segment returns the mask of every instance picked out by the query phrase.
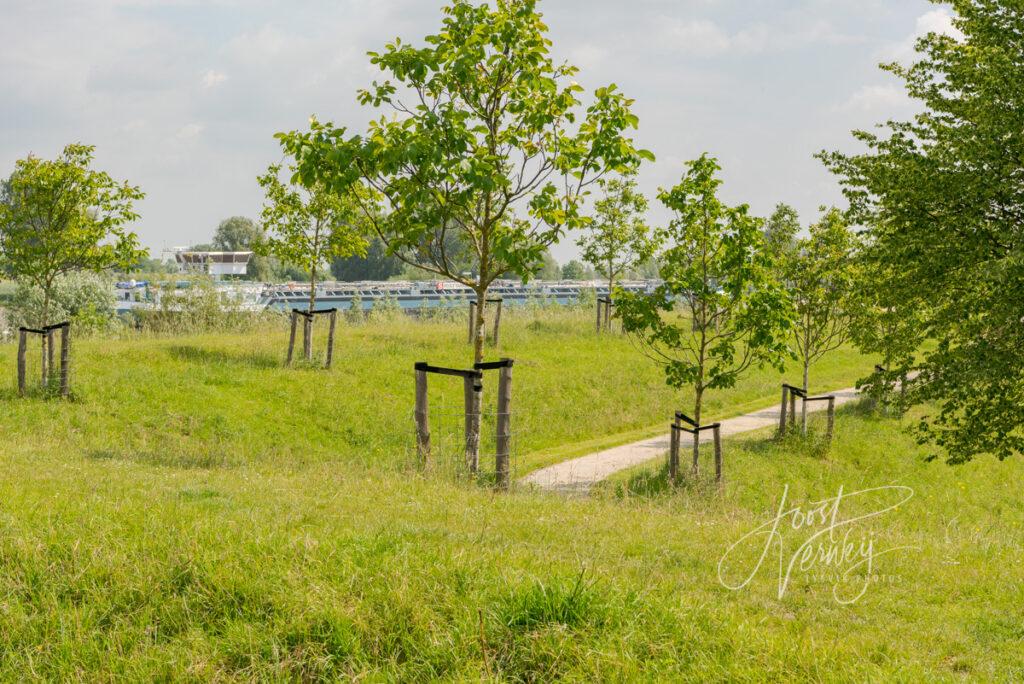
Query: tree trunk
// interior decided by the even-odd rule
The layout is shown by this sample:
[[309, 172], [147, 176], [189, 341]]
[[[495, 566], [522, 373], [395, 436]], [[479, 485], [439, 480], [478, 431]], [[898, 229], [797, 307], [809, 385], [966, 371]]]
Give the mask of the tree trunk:
[[[469, 392], [467, 382], [467, 421], [466, 426], [467, 460], [474, 472], [473, 464], [479, 463], [479, 452], [482, 399], [482, 391]], [[475, 308], [474, 353], [474, 364], [483, 362], [484, 345], [486, 333], [485, 324], [485, 310], [487, 295], [487, 287], [479, 287], [475, 289], [478, 304]]]

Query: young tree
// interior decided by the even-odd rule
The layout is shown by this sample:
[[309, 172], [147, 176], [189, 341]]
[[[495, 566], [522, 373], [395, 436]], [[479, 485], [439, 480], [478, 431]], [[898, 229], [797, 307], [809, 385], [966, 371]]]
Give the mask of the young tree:
[[[315, 312], [317, 277], [335, 258], [366, 254], [367, 244], [360, 221], [360, 215], [352, 200], [353, 194], [338, 195], [318, 183], [309, 188], [282, 182], [280, 178], [281, 166], [273, 165], [258, 179], [266, 194], [266, 201], [261, 215], [266, 234], [253, 246], [259, 254], [275, 256], [283, 262], [296, 264], [310, 274], [310, 290], [307, 313]], [[304, 352], [306, 360], [311, 360], [311, 326], [308, 321], [304, 328]]]
[[38, 287], [44, 296], [38, 326], [50, 325], [50, 304], [53, 287], [59, 276], [76, 271], [101, 272], [116, 268], [127, 269], [148, 254], [140, 246], [136, 235], [125, 227], [139, 217], [132, 207], [145, 196], [139, 188], [112, 179], [107, 173], [91, 169], [94, 146], [74, 144], [66, 146], [56, 160], [46, 160], [33, 156], [17, 161], [13, 173], [5, 184], [0, 207], [0, 249], [6, 270], [14, 278], [24, 280]]
[[984, 453], [1002, 458], [1024, 451], [1024, 335], [1021, 301], [1024, 294], [1024, 186], [1020, 179], [1024, 153], [1024, 77], [1020, 66], [1024, 60], [1024, 17], [1016, 0], [954, 0], [954, 33], [929, 33], [917, 41], [918, 60], [908, 65], [890, 64], [883, 67], [901, 79], [922, 110], [911, 121], [888, 121], [885, 133], [858, 131], [853, 135], [868, 148], [863, 154], [822, 153], [822, 158], [844, 185], [855, 221], [869, 228], [872, 258], [885, 280], [870, 279], [883, 302], [896, 302], [893, 313], [920, 313], [920, 336], [931, 341], [912, 364], [921, 371], [910, 394], [916, 401], [936, 403], [938, 411], [921, 422], [921, 435], [945, 450], [951, 463], [965, 461]]
[[792, 253], [796, 246], [797, 236], [800, 230], [799, 216], [796, 210], [789, 205], [780, 202], [765, 223], [764, 232], [768, 250], [780, 265], [784, 262], [784, 257]]
[[[647, 201], [632, 178], [612, 178], [599, 181], [604, 196], [596, 202], [594, 219], [586, 228], [584, 234], [577, 242], [582, 251], [582, 258], [608, 281], [608, 294], [612, 296], [615, 279], [651, 258], [658, 245], [643, 217], [648, 208]], [[610, 327], [610, 321], [606, 321], [606, 326]]]
[[[542, 253], [568, 230], [586, 224], [580, 209], [590, 186], [608, 172], [629, 173], [652, 154], [638, 149], [623, 132], [638, 125], [629, 100], [613, 85], [596, 90], [591, 104], [582, 112], [575, 67], [553, 62], [546, 28], [533, 0], [498, 0], [492, 5], [456, 0], [445, 9], [441, 30], [418, 48], [397, 39], [379, 53], [371, 53], [372, 63], [390, 76], [359, 95], [363, 105], [384, 106], [395, 113], [373, 121], [366, 136], [350, 136], [345, 129], [312, 120], [310, 131], [281, 134], [286, 150], [298, 160], [298, 179], [306, 185], [322, 182], [341, 192], [358, 182], [373, 190], [381, 201], [380, 208], [364, 202], [366, 218], [394, 255], [416, 266], [472, 288], [477, 300], [473, 362], [483, 361], [486, 295], [492, 282], [507, 272], [529, 280], [542, 262]], [[446, 247], [452, 234], [473, 262], [470, 274], [459, 268]]]
[[[771, 259], [765, 245], [761, 221], [749, 215], [747, 206], [728, 207], [718, 199], [720, 168], [716, 160], [706, 155], [690, 163], [679, 185], [659, 193], [659, 200], [676, 215], [662, 233], [667, 245], [660, 255], [662, 284], [650, 295], [626, 292], [619, 297], [619, 310], [624, 330], [635, 335], [650, 358], [664, 365], [668, 385], [693, 388], [693, 418], [700, 425], [705, 392], [731, 387], [751, 366], [769, 363], [780, 367], [787, 352], [786, 341], [792, 316], [791, 304], [784, 290], [773, 276]], [[677, 314], [678, 303], [685, 302], [693, 316], [692, 322]], [[699, 440], [695, 434], [693, 442], [693, 470], [697, 471]]]
[[[820, 221], [810, 227], [809, 237], [795, 241], [791, 249], [781, 250], [782, 274], [794, 305], [796, 314], [792, 336], [802, 368], [802, 389], [808, 393], [810, 367], [816, 361], [848, 341], [851, 330], [852, 298], [856, 276], [855, 257], [856, 238], [839, 209], [831, 208], [825, 212]], [[806, 403], [803, 403], [802, 424], [806, 426]]]
[[592, 279], [593, 273], [587, 266], [578, 260], [573, 259], [561, 266], [561, 276], [563, 280], [569, 280], [576, 281]]

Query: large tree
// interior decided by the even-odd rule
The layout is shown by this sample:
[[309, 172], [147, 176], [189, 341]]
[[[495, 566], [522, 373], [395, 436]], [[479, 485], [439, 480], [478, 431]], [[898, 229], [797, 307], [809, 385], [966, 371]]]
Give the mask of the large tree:
[[375, 237], [370, 240], [365, 256], [350, 256], [337, 258], [331, 265], [331, 272], [337, 280], [346, 282], [363, 281], [386, 281], [391, 277], [402, 273], [404, 265], [400, 259], [388, 254], [386, 245], [379, 238]]
[[871, 283], [892, 315], [909, 319], [920, 314], [921, 336], [931, 341], [915, 360], [914, 350], [904, 350], [894, 364], [921, 370], [909, 397], [938, 406], [937, 412], [921, 421], [921, 435], [946, 450], [949, 462], [962, 462], [984, 453], [1004, 458], [1024, 450], [1024, 220], [1024, 13], [1018, 0], [954, 0], [956, 36], [931, 33], [917, 40], [918, 60], [908, 65], [889, 64], [882, 67], [903, 80], [908, 94], [920, 104], [922, 112], [909, 121], [888, 121], [882, 133], [858, 131], [853, 134], [868, 150], [860, 154], [825, 153], [821, 156], [843, 182], [854, 219], [870, 228], [870, 256], [881, 278]]
[[[483, 360], [485, 305], [488, 289], [494, 280], [509, 272], [527, 281], [543, 263], [543, 252], [569, 229], [580, 228], [586, 221], [581, 209], [589, 187], [608, 172], [629, 173], [650, 153], [637, 149], [625, 132], [639, 122], [630, 110], [632, 102], [613, 85], [597, 89], [589, 106], [583, 109], [574, 66], [556, 63], [550, 54], [551, 42], [534, 0], [498, 0], [490, 5], [457, 0], [445, 8], [441, 29], [417, 47], [397, 39], [370, 59], [388, 78], [359, 93], [362, 104], [388, 109], [362, 136], [313, 120], [309, 131], [280, 134], [286, 148], [298, 160], [298, 179], [307, 184], [321, 182], [341, 191], [359, 182], [375, 192], [378, 204], [364, 203], [366, 217], [392, 254], [414, 265], [473, 288], [478, 302], [473, 361]], [[447, 250], [452, 233], [473, 262], [468, 273]]]
[[633, 178], [610, 178], [599, 181], [603, 196], [595, 202], [595, 215], [577, 242], [584, 260], [607, 280], [609, 297], [613, 294], [616, 279], [650, 259], [658, 245], [644, 217], [648, 208], [647, 200], [639, 190]]
[[[747, 205], [727, 206], [718, 198], [720, 168], [716, 160], [706, 155], [690, 163], [679, 185], [659, 193], [659, 199], [675, 216], [663, 231], [665, 247], [659, 256], [662, 282], [651, 295], [624, 292], [619, 299], [619, 311], [625, 331], [636, 336], [648, 356], [664, 366], [668, 385], [693, 390], [693, 420], [700, 425], [706, 392], [731, 387], [750, 367], [769, 363], [780, 367], [787, 353], [786, 339], [792, 317], [791, 303], [774, 274], [772, 258], [766, 244], [761, 221], [750, 215]], [[693, 470], [697, 469], [699, 449], [698, 434], [693, 437]], [[677, 310], [683, 302], [691, 320]]]
[[248, 251], [260, 239], [262, 232], [258, 224], [252, 219], [241, 216], [233, 216], [221, 221], [216, 230], [212, 244], [215, 249], [222, 251]]
[[0, 251], [6, 271], [15, 278], [36, 285], [43, 295], [37, 325], [50, 325], [50, 304], [57, 279], [64, 274], [81, 271], [98, 273], [115, 268], [127, 269], [148, 254], [140, 246], [136, 234], [127, 230], [127, 226], [138, 218], [133, 205], [145, 196], [140, 189], [92, 168], [94, 146], [71, 144], [55, 160], [47, 160], [31, 155], [16, 162], [15, 170], [4, 185], [0, 204]]

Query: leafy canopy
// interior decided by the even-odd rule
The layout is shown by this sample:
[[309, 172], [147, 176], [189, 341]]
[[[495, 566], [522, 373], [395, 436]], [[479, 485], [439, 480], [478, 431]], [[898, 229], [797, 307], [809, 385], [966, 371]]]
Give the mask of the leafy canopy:
[[14, 172], [3, 186], [3, 194], [0, 200], [0, 249], [5, 269], [11, 276], [34, 284], [42, 290], [44, 302], [41, 312], [41, 325], [49, 324], [48, 305], [57, 276], [78, 271], [99, 272], [114, 268], [127, 269], [148, 254], [140, 246], [136, 235], [125, 227], [138, 218], [133, 205], [145, 196], [140, 189], [125, 182], [114, 181], [107, 173], [91, 169], [95, 147], [78, 144], [67, 145], [55, 160], [47, 160], [32, 156], [17, 161]]
[[938, 413], [920, 423], [921, 436], [945, 449], [952, 463], [987, 453], [1003, 458], [1024, 450], [1024, 304], [1024, 92], [1024, 14], [1018, 0], [955, 0], [957, 36], [930, 33], [917, 41], [918, 60], [910, 65], [890, 64], [882, 67], [904, 81], [908, 94], [919, 102], [923, 111], [910, 121], [887, 121], [882, 132], [855, 131], [854, 135], [868, 150], [860, 154], [822, 153], [825, 163], [840, 177], [855, 220], [870, 228], [870, 283], [879, 306], [895, 318], [921, 326], [908, 339], [932, 341], [917, 359], [914, 349], [895, 349], [894, 365], [921, 370], [910, 398], [939, 405]]
[[[732, 387], [740, 375], [753, 365], [780, 364], [787, 352], [786, 339], [792, 314], [790, 300], [773, 275], [771, 257], [766, 249], [761, 220], [749, 215], [747, 205], [729, 207], [718, 198], [720, 168], [716, 160], [706, 155], [690, 163], [679, 185], [659, 193], [659, 200], [676, 215], [662, 233], [666, 246], [659, 258], [663, 282], [652, 295], [619, 293], [617, 297], [624, 330], [635, 334], [650, 356], [664, 365], [668, 384], [677, 387], [693, 386], [697, 397], [696, 414], [699, 421], [700, 398], [705, 390]], [[677, 315], [678, 303], [687, 302], [693, 320]]]
[[590, 264], [612, 284], [614, 280], [651, 258], [657, 248], [657, 242], [645, 220], [648, 204], [646, 199], [638, 189], [635, 180], [629, 177], [604, 179], [599, 182], [604, 197], [595, 202], [595, 216], [577, 242], [584, 260]]
[[857, 275], [856, 260], [857, 238], [838, 209], [832, 208], [825, 211], [820, 221], [810, 227], [808, 237], [795, 240], [791, 249], [783, 249], [781, 253], [782, 273], [795, 307], [795, 317], [792, 337], [798, 356], [803, 364], [806, 384], [809, 366], [829, 352], [835, 350], [848, 340], [851, 332], [851, 317], [856, 304], [854, 297]]
[[359, 224], [359, 214], [350, 196], [341, 196], [318, 184], [309, 189], [281, 181], [281, 166], [274, 165], [258, 180], [267, 195], [261, 218], [266, 233], [252, 246], [258, 254], [275, 256], [283, 262], [295, 264], [313, 275], [323, 270], [336, 258], [356, 255], [365, 256], [367, 244]]
[[[378, 206], [368, 201], [369, 194], [360, 194], [366, 217], [392, 253], [409, 262], [482, 291], [495, 279], [508, 272], [527, 280], [543, 262], [543, 251], [567, 230], [580, 227], [587, 221], [580, 209], [589, 186], [608, 172], [629, 172], [651, 153], [637, 149], [624, 132], [638, 125], [629, 100], [613, 85], [597, 89], [589, 106], [583, 111], [575, 67], [552, 61], [547, 30], [533, 0], [499, 0], [492, 5], [457, 0], [445, 8], [441, 29], [418, 48], [397, 39], [370, 59], [388, 77], [358, 94], [362, 104], [391, 111], [371, 123], [365, 135], [348, 136], [346, 129], [312, 120], [310, 131], [279, 134], [285, 149], [298, 160], [298, 179], [307, 186], [320, 182], [341, 191], [358, 182], [373, 190]], [[472, 273], [466, 274], [447, 250], [452, 233], [473, 261]]]

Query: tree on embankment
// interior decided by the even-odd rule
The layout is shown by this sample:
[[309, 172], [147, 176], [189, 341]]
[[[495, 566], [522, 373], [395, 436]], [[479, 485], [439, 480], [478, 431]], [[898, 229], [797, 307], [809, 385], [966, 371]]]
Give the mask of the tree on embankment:
[[[693, 389], [693, 421], [700, 426], [706, 392], [731, 387], [750, 367], [770, 364], [780, 367], [788, 353], [786, 342], [791, 328], [792, 306], [788, 296], [775, 274], [760, 220], [750, 215], [747, 205], [727, 206], [718, 197], [720, 168], [716, 160], [706, 155], [690, 162], [678, 186], [660, 192], [658, 198], [675, 216], [660, 233], [665, 245], [658, 258], [662, 282], [652, 294], [622, 293], [619, 299], [619, 312], [624, 330], [637, 338], [648, 357], [663, 365], [669, 386]], [[696, 472], [699, 450], [699, 434], [693, 434], [693, 468]]]
[[888, 121], [881, 133], [854, 131], [854, 137], [868, 149], [860, 154], [822, 153], [822, 159], [843, 183], [853, 219], [868, 229], [869, 285], [882, 312], [896, 320], [916, 323], [911, 341], [929, 341], [927, 345], [891, 349], [893, 368], [920, 371], [908, 392], [908, 400], [938, 406], [920, 424], [920, 436], [944, 449], [950, 462], [962, 462], [985, 453], [1002, 459], [1024, 451], [1024, 200], [1024, 17], [1016, 0], [955, 0], [952, 31], [927, 34], [916, 41], [917, 60], [909, 64], [889, 64], [882, 67], [903, 81], [908, 95], [918, 103], [921, 112], [908, 121]]
[[[441, 30], [418, 48], [397, 39], [370, 59], [388, 78], [359, 93], [361, 104], [391, 111], [371, 124], [366, 134], [353, 136], [343, 128], [313, 120], [309, 131], [279, 134], [286, 150], [297, 159], [297, 180], [306, 185], [323, 184], [339, 192], [352, 192], [363, 208], [365, 217], [391, 253], [410, 264], [472, 288], [477, 300], [473, 362], [483, 361], [486, 299], [491, 282], [509, 272], [527, 281], [543, 263], [543, 252], [567, 231], [585, 226], [582, 205], [590, 187], [608, 172], [630, 173], [651, 153], [637, 149], [625, 132], [638, 125], [629, 100], [613, 85], [597, 89], [584, 110], [573, 66], [553, 62], [550, 41], [534, 0], [476, 5], [460, 0], [445, 7]], [[471, 260], [471, 272], [456, 267], [464, 256]], [[447, 246], [455, 243], [463, 253], [450, 255]], [[371, 191], [353, 193], [355, 185]]]

